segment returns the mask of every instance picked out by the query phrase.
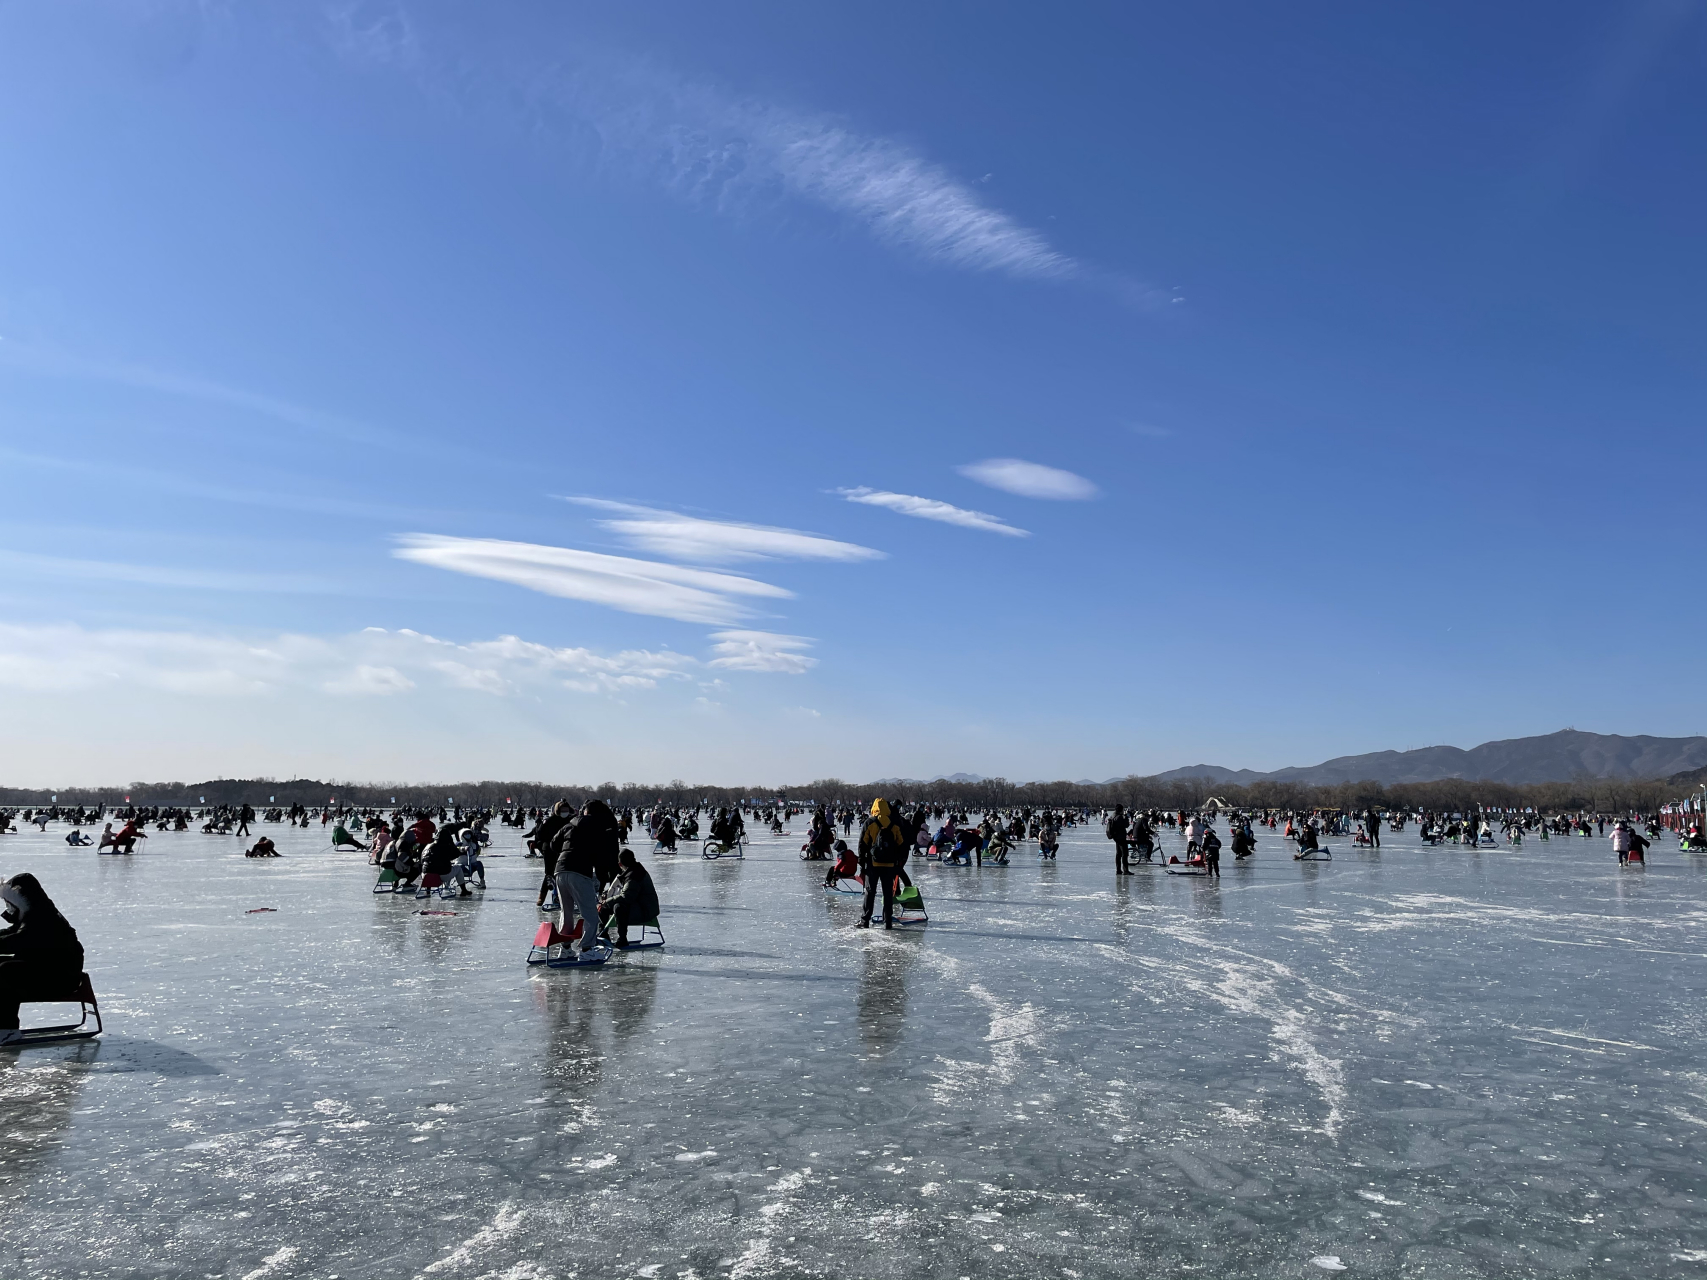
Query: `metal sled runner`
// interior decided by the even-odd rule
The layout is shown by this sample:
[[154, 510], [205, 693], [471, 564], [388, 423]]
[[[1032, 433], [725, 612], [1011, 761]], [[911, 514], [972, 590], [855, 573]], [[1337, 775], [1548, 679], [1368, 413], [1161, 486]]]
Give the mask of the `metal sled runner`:
[[76, 983], [57, 991], [50, 988], [33, 989], [20, 1003], [77, 1003], [82, 1007], [79, 1022], [59, 1025], [23, 1029], [19, 1038], [4, 1047], [17, 1048], [53, 1043], [91, 1039], [101, 1034], [103, 1026], [97, 1000], [88, 974], [83, 972]]
[[603, 943], [583, 954], [577, 954], [574, 945], [581, 935], [582, 925], [578, 920], [574, 930], [567, 936], [560, 933], [554, 923], [548, 921], [542, 923], [536, 932], [526, 960], [529, 965], [543, 965], [552, 968], [602, 967], [610, 958], [614, 950]]

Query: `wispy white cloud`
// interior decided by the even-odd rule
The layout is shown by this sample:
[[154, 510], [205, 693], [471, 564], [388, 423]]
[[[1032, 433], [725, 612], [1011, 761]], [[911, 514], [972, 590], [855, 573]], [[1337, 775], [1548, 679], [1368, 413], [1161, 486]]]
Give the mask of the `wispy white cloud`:
[[851, 502], [885, 508], [901, 514], [1014, 537], [1030, 537], [1029, 531], [1010, 525], [999, 517], [978, 511], [958, 507], [940, 500], [862, 487], [839, 489], [835, 491]]
[[714, 658], [709, 663], [713, 668], [791, 674], [803, 674], [817, 664], [817, 660], [800, 651], [810, 648], [813, 641], [803, 637], [748, 630], [726, 630], [712, 634]]
[[224, 634], [132, 629], [88, 630], [72, 625], [28, 626], [0, 624], [0, 687], [30, 691], [68, 692], [93, 689], [123, 696], [143, 689], [203, 697], [266, 696], [308, 689], [343, 695], [396, 695], [418, 690], [468, 689], [499, 695], [550, 685], [586, 692], [654, 687], [663, 680], [686, 680], [701, 665], [691, 656], [642, 650], [603, 655], [584, 648], [556, 648], [508, 636], [463, 644], [408, 630], [370, 629], [332, 637], [286, 634], [250, 639]]
[[417, 687], [415, 681], [393, 666], [378, 666], [362, 663], [347, 672], [335, 675], [321, 683], [321, 687], [328, 693], [358, 695], [386, 695], [410, 691]]
[[1013, 458], [998, 458], [965, 465], [959, 468], [961, 474], [996, 489], [1026, 497], [1056, 500], [1086, 500], [1097, 496], [1099, 490], [1092, 482], [1071, 472]]
[[546, 594], [600, 604], [626, 612], [702, 623], [727, 624], [751, 613], [735, 597], [791, 598], [792, 593], [781, 587], [732, 574], [554, 546], [487, 539], [413, 534], [403, 536], [394, 554], [399, 558], [459, 573], [503, 581]]
[[417, 447], [419, 442], [388, 430], [212, 380], [133, 363], [99, 360], [51, 347], [9, 339], [0, 340], [0, 367], [40, 376], [99, 382], [222, 406], [265, 418], [315, 434], [361, 444]]
[[631, 59], [596, 51], [542, 73], [527, 85], [538, 117], [565, 114], [572, 129], [591, 131], [602, 162], [619, 161], [656, 175], [674, 194], [724, 213], [736, 213], [781, 196], [809, 202], [862, 224], [880, 241], [929, 261], [969, 270], [998, 272], [1022, 278], [1063, 279], [1079, 274], [1078, 264], [1052, 247], [1043, 235], [988, 204], [976, 189], [903, 142], [865, 134], [825, 114], [735, 96], [724, 89]]
[[123, 582], [143, 585], [246, 592], [291, 593], [317, 593], [338, 590], [332, 583], [305, 575], [249, 573], [93, 560], [0, 550], [0, 569], [10, 577], [55, 580]]
[[330, 0], [322, 10], [328, 41], [339, 55], [352, 60], [388, 64], [408, 64], [414, 62], [420, 51], [414, 23], [407, 8], [398, 0]]
[[772, 107], [759, 114], [751, 133], [772, 156], [785, 181], [797, 192], [865, 222], [879, 239], [954, 266], [1026, 277], [1063, 277], [1075, 273], [1075, 264], [1052, 248], [1042, 236], [983, 203], [971, 189], [936, 165], [895, 142], [860, 135], [821, 119], [788, 113]]
[[598, 521], [600, 526], [620, 536], [633, 547], [676, 559], [711, 563], [763, 559], [813, 560], [849, 562], [884, 558], [881, 551], [800, 531], [741, 522], [719, 521], [609, 500], [568, 496], [565, 501], [618, 513], [617, 517]]

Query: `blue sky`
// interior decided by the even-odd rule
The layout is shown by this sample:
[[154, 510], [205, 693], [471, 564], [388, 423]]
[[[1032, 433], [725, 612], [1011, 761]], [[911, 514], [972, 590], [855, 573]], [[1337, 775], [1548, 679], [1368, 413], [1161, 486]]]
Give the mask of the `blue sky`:
[[1346, 753], [1578, 729], [1701, 733], [1707, 320], [1707, 17], [1701, 5], [1160, 6], [197, 4], [160, 1], [0, 9], [0, 602], [0, 766], [9, 782], [43, 784], [254, 774], [406, 779], [797, 781], [953, 772], [1092, 779], [1199, 762], [1268, 769]]

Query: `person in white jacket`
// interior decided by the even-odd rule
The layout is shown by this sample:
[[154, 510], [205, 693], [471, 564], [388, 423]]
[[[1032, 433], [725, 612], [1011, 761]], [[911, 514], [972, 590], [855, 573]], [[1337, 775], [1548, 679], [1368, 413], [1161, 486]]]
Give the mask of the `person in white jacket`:
[[1615, 825], [1610, 837], [1613, 849], [1617, 856], [1620, 864], [1626, 863], [1632, 846], [1631, 841], [1632, 832], [1623, 820], [1618, 820]]

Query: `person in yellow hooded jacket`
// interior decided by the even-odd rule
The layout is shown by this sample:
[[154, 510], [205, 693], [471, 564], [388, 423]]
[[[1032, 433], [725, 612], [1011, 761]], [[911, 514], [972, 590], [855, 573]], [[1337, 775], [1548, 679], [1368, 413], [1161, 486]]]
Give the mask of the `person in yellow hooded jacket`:
[[896, 878], [906, 858], [908, 841], [887, 800], [879, 797], [873, 803], [859, 839], [858, 854], [865, 881], [862, 915], [858, 928], [870, 927], [874, 910], [876, 893], [881, 883], [885, 929], [893, 929]]

